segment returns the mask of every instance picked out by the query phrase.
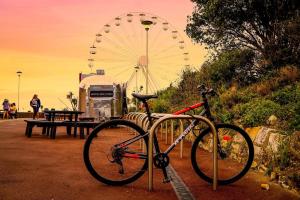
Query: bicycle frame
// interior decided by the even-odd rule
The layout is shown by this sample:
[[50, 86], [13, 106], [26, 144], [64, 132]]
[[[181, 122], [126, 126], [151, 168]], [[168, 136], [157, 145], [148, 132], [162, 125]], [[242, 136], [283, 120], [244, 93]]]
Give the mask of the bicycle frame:
[[[198, 115], [202, 116], [206, 115], [209, 119], [213, 121], [213, 117], [211, 115], [208, 102], [206, 97], [203, 94], [203, 102], [201, 102], [185, 108], [181, 110], [174, 112], [173, 115], [179, 115], [191, 110], [204, 106], [204, 110]], [[183, 140], [190, 131], [196, 126], [198, 122], [197, 120], [193, 120], [189, 126], [184, 130], [168, 148], [165, 152], [162, 153], [167, 154], [169, 154], [181, 140]], [[120, 144], [116, 146], [123, 147], [133, 143], [141, 138], [149, 135], [149, 131], [147, 130], [146, 134], [145, 134], [141, 136], [137, 136]], [[145, 158], [142, 154], [138, 154], [126, 152], [123, 156], [125, 157], [134, 158], [144, 159]], [[150, 123], [150, 128], [153, 124], [149, 107], [146, 101], [142, 103], [144, 103], [147, 115], [148, 118]], [[156, 135], [154, 137], [154, 145], [157, 153], [160, 153], [160, 150], [158, 142]]]

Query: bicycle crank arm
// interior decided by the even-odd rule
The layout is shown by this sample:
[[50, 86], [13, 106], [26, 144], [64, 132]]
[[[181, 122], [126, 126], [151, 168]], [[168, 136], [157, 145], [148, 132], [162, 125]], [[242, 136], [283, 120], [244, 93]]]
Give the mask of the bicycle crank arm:
[[162, 169], [164, 177], [163, 182], [164, 183], [168, 183], [173, 180], [172, 179], [172, 178], [168, 176], [168, 175], [167, 171], [165, 167], [162, 168]]

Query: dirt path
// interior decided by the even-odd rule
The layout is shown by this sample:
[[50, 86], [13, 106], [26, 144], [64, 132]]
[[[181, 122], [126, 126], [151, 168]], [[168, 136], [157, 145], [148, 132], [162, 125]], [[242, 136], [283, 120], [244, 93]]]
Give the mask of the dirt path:
[[[127, 186], [119, 187], [115, 187], [107, 186], [95, 180], [88, 172], [84, 166], [82, 152], [84, 140], [76, 138], [65, 136], [64, 130], [60, 129], [57, 138], [53, 140], [41, 135], [41, 128], [35, 128], [31, 139], [24, 136], [25, 124], [23, 121], [0, 122], [0, 200], [78, 200], [82, 199], [87, 200], [105, 199], [109, 200], [116, 199], [141, 199], [145, 200], [150, 199], [177, 199], [170, 184], [163, 184], [152, 193], [147, 191], [147, 174], [134, 183]], [[155, 185], [160, 184], [162, 177], [158, 173]]]
[[[90, 200], [97, 199], [140, 199], [145, 200], [150, 199], [154, 200], [159, 199], [176, 199], [176, 196], [172, 189], [171, 184], [163, 184], [160, 170], [155, 170], [154, 184], [155, 192], [147, 192], [147, 174], [137, 181], [127, 186], [119, 187], [111, 187], [98, 182], [88, 173], [83, 163], [82, 152], [84, 141], [76, 138], [66, 136], [63, 129], [59, 129], [58, 135], [55, 140], [51, 140], [44, 136], [41, 136], [41, 129], [35, 128], [31, 139], [24, 136], [25, 122], [19, 121], [0, 122], [0, 200], [75, 200], [86, 199]], [[171, 162], [173, 166], [197, 199], [299, 199], [299, 197], [292, 193], [283, 189], [276, 185], [271, 185], [270, 191], [264, 191], [260, 189], [260, 184], [266, 178], [259, 174], [252, 172], [240, 181], [230, 186], [223, 186], [219, 187], [217, 192], [212, 191], [212, 187], [196, 176], [192, 169], [189, 158], [189, 148], [185, 148], [183, 159], [178, 159], [178, 152], [173, 152], [171, 158]]]

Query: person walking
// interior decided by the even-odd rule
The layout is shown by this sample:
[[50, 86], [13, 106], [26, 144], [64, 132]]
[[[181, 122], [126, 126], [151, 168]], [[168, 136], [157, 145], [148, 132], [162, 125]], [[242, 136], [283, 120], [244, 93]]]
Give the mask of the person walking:
[[33, 109], [33, 119], [39, 118], [38, 113], [39, 109], [41, 105], [40, 99], [39, 99], [37, 94], [34, 94], [34, 95], [31, 101], [30, 100], [30, 105]]
[[8, 99], [4, 99], [3, 103], [2, 104], [4, 112], [3, 115], [3, 119], [9, 119], [9, 115], [10, 105]]

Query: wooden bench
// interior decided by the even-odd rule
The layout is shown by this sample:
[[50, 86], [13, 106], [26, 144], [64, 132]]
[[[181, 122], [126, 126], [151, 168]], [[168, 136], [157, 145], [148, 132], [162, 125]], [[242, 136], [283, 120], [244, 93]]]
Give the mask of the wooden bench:
[[77, 127], [79, 127], [79, 132], [81, 140], [82, 139], [84, 139], [84, 128], [86, 128], [86, 134], [89, 135], [90, 133], [90, 128], [94, 129], [94, 128], [100, 124], [102, 123], [100, 122], [95, 122], [85, 121], [81, 121], [77, 123]]
[[[69, 136], [71, 132], [71, 130], [70, 128], [72, 127], [76, 128], [79, 127], [80, 131], [80, 138], [83, 139], [84, 137], [84, 128], [88, 129], [87, 130], [87, 135], [89, 135], [89, 129], [92, 128], [93, 128], [100, 124], [100, 122], [78, 121], [80, 122], [68, 121], [57, 121], [37, 120], [24, 120], [27, 124], [25, 132], [25, 136], [30, 137], [32, 136], [32, 130], [34, 126], [41, 127], [43, 127], [42, 134], [47, 134], [48, 137], [49, 135], [51, 139], [55, 139], [56, 135], [56, 131], [57, 127], [62, 126], [68, 127], [67, 128], [67, 132]], [[76, 135], [74, 132], [74, 137], [76, 137]]]

